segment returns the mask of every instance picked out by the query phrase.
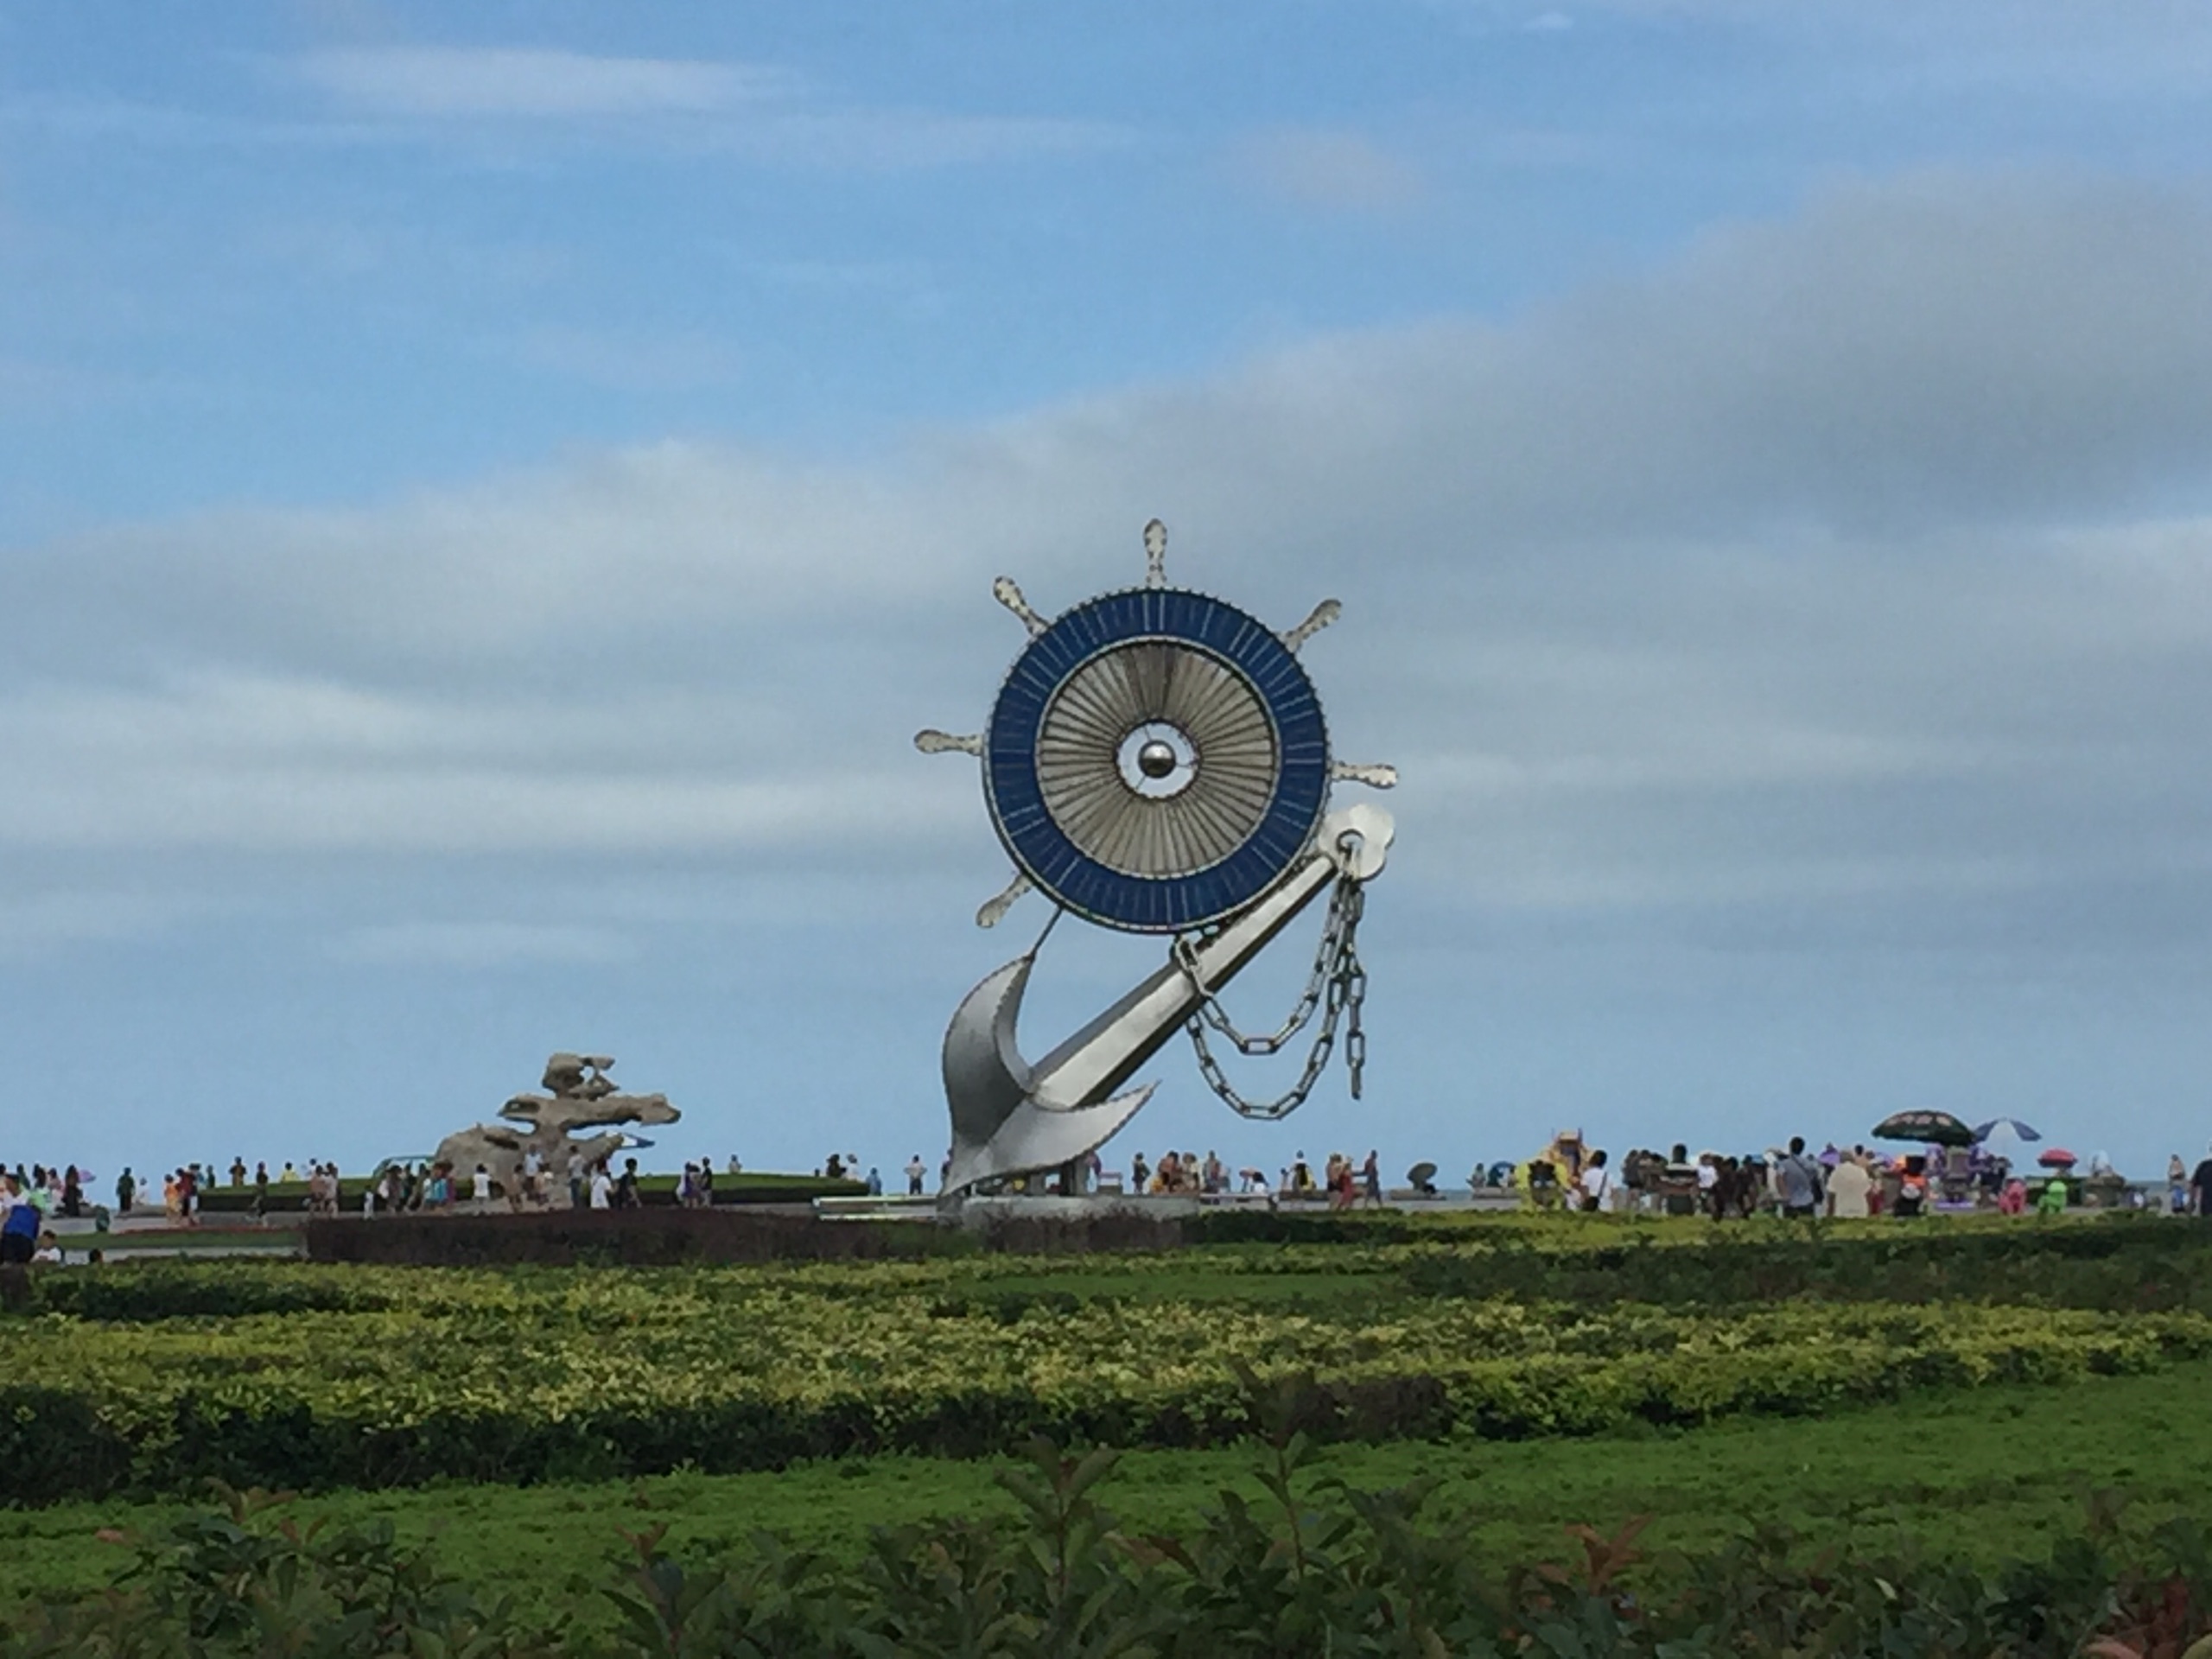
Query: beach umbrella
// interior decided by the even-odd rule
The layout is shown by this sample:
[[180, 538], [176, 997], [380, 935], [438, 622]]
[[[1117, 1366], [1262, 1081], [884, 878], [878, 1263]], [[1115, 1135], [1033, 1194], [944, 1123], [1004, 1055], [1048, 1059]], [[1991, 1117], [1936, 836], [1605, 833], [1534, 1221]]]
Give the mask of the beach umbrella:
[[1974, 1132], [1976, 1141], [1986, 1141], [2001, 1128], [2009, 1128], [2013, 1135], [2024, 1142], [2042, 1140], [2041, 1132], [2016, 1118], [1999, 1117], [1977, 1126]]
[[1962, 1147], [1973, 1145], [1977, 1137], [1974, 1130], [1958, 1117], [1948, 1112], [1925, 1109], [1897, 1112], [1883, 1120], [1871, 1133], [1877, 1139]]
[[1432, 1161], [1422, 1161], [1413, 1166], [1408, 1173], [1408, 1182], [1417, 1188], [1425, 1187], [1433, 1180], [1439, 1166]]
[[2054, 1147], [2042, 1154], [2037, 1160], [2038, 1164], [2046, 1167], [2056, 1169], [2069, 1167], [2078, 1161], [2076, 1155], [2069, 1150], [2060, 1147]]

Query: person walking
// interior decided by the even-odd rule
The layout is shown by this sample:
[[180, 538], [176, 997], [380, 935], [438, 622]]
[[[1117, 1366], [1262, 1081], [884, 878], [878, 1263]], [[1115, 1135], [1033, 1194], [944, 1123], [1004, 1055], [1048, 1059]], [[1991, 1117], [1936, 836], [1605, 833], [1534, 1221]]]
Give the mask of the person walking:
[[126, 1166], [118, 1178], [116, 1185], [118, 1202], [117, 1215], [120, 1217], [128, 1214], [137, 1194], [137, 1182], [130, 1166]]
[[1821, 1173], [1817, 1164], [1805, 1154], [1805, 1142], [1802, 1136], [1791, 1137], [1787, 1154], [1776, 1165], [1775, 1179], [1784, 1217], [1809, 1219], [1818, 1214], [1822, 1197]]
[[1370, 1148], [1360, 1169], [1365, 1202], [1371, 1207], [1381, 1207], [1383, 1202], [1380, 1175], [1378, 1149]]
[[2195, 1200], [2196, 1213], [2201, 1217], [2212, 1220], [2212, 1152], [2197, 1165], [2191, 1177], [2191, 1189]]

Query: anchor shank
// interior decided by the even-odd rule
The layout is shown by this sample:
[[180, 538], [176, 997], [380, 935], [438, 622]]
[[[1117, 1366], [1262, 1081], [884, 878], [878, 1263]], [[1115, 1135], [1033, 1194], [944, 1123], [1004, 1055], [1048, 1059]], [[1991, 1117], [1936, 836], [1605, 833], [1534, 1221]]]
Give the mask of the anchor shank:
[[[1103, 1099], [1130, 1078], [1198, 1009], [1203, 995], [1182, 967], [1171, 960], [1063, 1043], [1033, 1067], [1029, 1097], [1047, 1109], [1070, 1109]], [[1315, 852], [1250, 909], [1193, 951], [1208, 989], [1218, 990], [1338, 877], [1339, 861], [1328, 852]]]

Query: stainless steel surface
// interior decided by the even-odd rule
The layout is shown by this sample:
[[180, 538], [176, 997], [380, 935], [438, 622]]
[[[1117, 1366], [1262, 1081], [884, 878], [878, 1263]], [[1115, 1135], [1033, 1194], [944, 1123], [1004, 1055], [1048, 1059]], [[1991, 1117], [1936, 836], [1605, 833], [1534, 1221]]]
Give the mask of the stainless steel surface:
[[1050, 625], [1048, 620], [1040, 615], [1029, 606], [1015, 582], [1011, 577], [999, 576], [993, 583], [993, 594], [999, 602], [1022, 621], [1032, 636], [1043, 632]]
[[1033, 884], [1027, 874], [1017, 874], [1005, 889], [978, 908], [976, 918], [977, 925], [987, 929], [995, 926], [1016, 901], [1033, 889]]
[[1393, 789], [1399, 780], [1396, 767], [1386, 764], [1365, 765], [1335, 762], [1332, 766], [1332, 777], [1334, 780], [1357, 782], [1378, 789]]
[[1308, 639], [1338, 620], [1343, 608], [1339, 601], [1331, 598], [1319, 601], [1301, 625], [1278, 636], [1285, 646], [1294, 653]]
[[[1116, 1133], [1149, 1098], [1153, 1087], [1123, 1088], [1181, 1026], [1190, 1033], [1203, 1077], [1225, 1103], [1249, 1117], [1280, 1117], [1306, 1099], [1341, 1040], [1357, 1099], [1365, 1054], [1360, 1014], [1367, 981], [1355, 947], [1365, 883], [1382, 871], [1394, 831], [1389, 814], [1365, 803], [1325, 815], [1306, 851], [1243, 909], [1179, 912], [1222, 917], [1209, 932], [1187, 932], [1173, 940], [1168, 961], [1033, 1065], [1021, 1056], [1016, 1030], [1023, 997], [1043, 940], [982, 981], [960, 1004], [945, 1033], [941, 1060], [955, 1143], [944, 1193], [957, 1198], [981, 1183], [1071, 1166]], [[1038, 715], [1033, 702], [1014, 732], [1034, 752], [1012, 760], [1021, 779], [1034, 779], [1027, 811], [1046, 814], [1062, 857], [1080, 854], [1093, 880], [1198, 879], [1250, 842], [1284, 787], [1283, 739], [1259, 687], [1200, 634], [1165, 628], [1082, 657]], [[1332, 899], [1306, 987], [1287, 1020], [1275, 1032], [1254, 1037], [1238, 1030], [1217, 998], [1239, 971], [1325, 892]], [[1230, 1084], [1209, 1048], [1209, 1029], [1254, 1058], [1274, 1054], [1318, 1020], [1319, 1026], [1298, 1082], [1272, 1102], [1249, 1102]], [[994, 926], [1035, 882], [1064, 905], [1058, 875], [1021, 874], [976, 912], [979, 925]], [[914, 738], [922, 752], [987, 755], [990, 739], [926, 729]], [[1145, 525], [1146, 588], [1165, 589], [1167, 528], [1157, 518]], [[1003, 575], [992, 592], [1034, 639], [1053, 627]], [[1277, 640], [1292, 653], [1342, 613], [1339, 601], [1326, 599]], [[1332, 764], [1328, 779], [1388, 789], [1398, 781], [1395, 767]], [[1317, 797], [1302, 808], [1291, 842], [1324, 803]], [[1235, 904], [1266, 878], [1262, 870], [1237, 890]]]
[[[1357, 1100], [1362, 1095], [1366, 1048], [1361, 1018], [1368, 977], [1357, 953], [1357, 932], [1364, 902], [1364, 882], [1381, 872], [1395, 830], [1389, 815], [1380, 808], [1361, 804], [1332, 815], [1323, 831], [1338, 855], [1339, 880], [1306, 988], [1287, 1019], [1275, 1032], [1258, 1037], [1240, 1031], [1209, 989], [1186, 1026], [1202, 1077], [1219, 1099], [1243, 1117], [1271, 1121], [1286, 1116], [1306, 1101], [1332, 1056], [1342, 1025], [1351, 1096]], [[1319, 1009], [1323, 1020], [1297, 1079], [1287, 1090], [1268, 1101], [1250, 1100], [1233, 1085], [1212, 1052], [1208, 1027], [1227, 1039], [1241, 1055], [1271, 1057], [1307, 1026]], [[1193, 976], [1205, 988], [1202, 972]]]
[[1020, 1006], [1035, 957], [1035, 950], [999, 969], [974, 988], [957, 1010], [944, 1041], [943, 1069], [954, 1135], [953, 1163], [944, 1191], [954, 1195], [982, 1180], [1056, 1168], [1081, 1158], [1111, 1137], [1149, 1096], [1151, 1086], [1117, 1096], [1115, 1092], [1313, 900], [1346, 880], [1364, 880], [1381, 871], [1393, 832], [1389, 814], [1364, 804], [1325, 818], [1317, 848], [1255, 905], [1211, 937], [1192, 946], [1179, 940], [1168, 962], [1032, 1066], [1022, 1058], [1016, 1036]]
[[[1274, 723], [1258, 691], [1236, 671], [1204, 652], [1173, 641], [1141, 640], [1100, 653], [1071, 676], [1046, 711], [1039, 734], [1037, 773], [1046, 809], [1071, 842], [1090, 857], [1127, 874], [1156, 878], [1179, 875], [1214, 865], [1244, 843], [1267, 812], [1275, 785], [1280, 760]], [[1172, 763], [1156, 781], [1174, 786], [1150, 791], [1125, 775], [1122, 756], [1134, 737], [1140, 739], [1135, 754], [1165, 748]], [[1187, 766], [1177, 752], [1178, 740], [1188, 749]]]
[[925, 728], [916, 734], [913, 741], [917, 749], [925, 753], [958, 753], [980, 757], [983, 752], [983, 737], [980, 734], [951, 734], [932, 728]]

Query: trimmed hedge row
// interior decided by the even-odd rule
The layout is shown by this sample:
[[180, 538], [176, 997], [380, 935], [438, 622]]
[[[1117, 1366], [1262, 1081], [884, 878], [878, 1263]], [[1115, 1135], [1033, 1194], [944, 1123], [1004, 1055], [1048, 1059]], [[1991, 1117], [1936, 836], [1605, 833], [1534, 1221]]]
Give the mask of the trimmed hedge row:
[[187, 1491], [212, 1477], [235, 1484], [371, 1487], [452, 1479], [524, 1482], [661, 1472], [687, 1465], [718, 1473], [779, 1467], [793, 1460], [893, 1451], [973, 1458], [1039, 1433], [1121, 1446], [1203, 1446], [1234, 1441], [1249, 1427], [1239, 1372], [1290, 1379], [1297, 1423], [1319, 1438], [1519, 1437], [1592, 1433], [1630, 1421], [1689, 1425], [1743, 1412], [1802, 1413], [1929, 1388], [2080, 1378], [2212, 1354], [2212, 1321], [2188, 1314], [2112, 1316], [1995, 1310], [1784, 1306], [1704, 1319], [1626, 1306], [1608, 1312], [1441, 1305], [1398, 1325], [1334, 1325], [1295, 1313], [1092, 1306], [1065, 1313], [944, 1318], [916, 1295], [855, 1309], [807, 1296], [755, 1294], [717, 1304], [661, 1289], [667, 1306], [626, 1295], [457, 1311], [244, 1319], [233, 1325], [86, 1326], [41, 1319], [12, 1331], [11, 1363], [35, 1380], [0, 1384], [0, 1460], [11, 1503], [39, 1503], [115, 1491]]
[[1621, 1300], [1688, 1308], [1758, 1305], [1798, 1297], [1916, 1304], [1953, 1300], [2113, 1311], [2212, 1310], [2212, 1228], [2192, 1222], [2127, 1217], [2056, 1225], [1892, 1227], [1857, 1231], [1767, 1226], [1743, 1233], [1717, 1231], [1689, 1242], [1661, 1242], [1630, 1230], [1590, 1241], [1554, 1246], [1506, 1234], [1485, 1249], [1408, 1253], [1402, 1270], [1405, 1284], [1418, 1294], [1481, 1299], [1504, 1296], [1586, 1304]]

